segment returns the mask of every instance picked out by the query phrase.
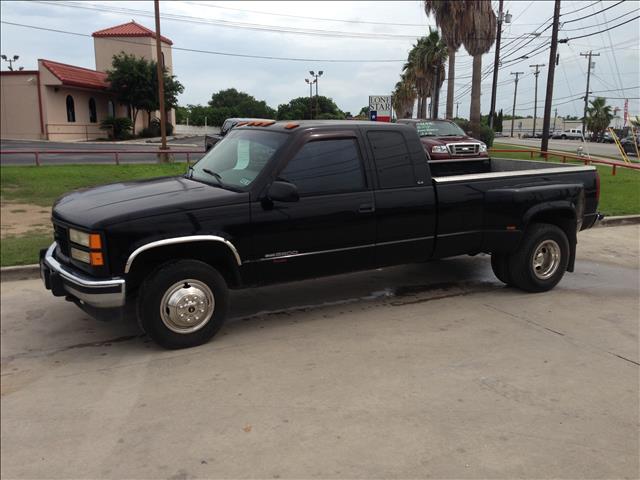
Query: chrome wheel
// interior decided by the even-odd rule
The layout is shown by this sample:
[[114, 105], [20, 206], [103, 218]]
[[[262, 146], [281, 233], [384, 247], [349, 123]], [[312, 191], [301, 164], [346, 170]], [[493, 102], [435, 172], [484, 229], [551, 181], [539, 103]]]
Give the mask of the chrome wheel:
[[166, 327], [175, 333], [186, 334], [194, 332], [205, 326], [211, 318], [215, 309], [214, 295], [208, 285], [198, 280], [192, 279], [186, 279], [172, 285], [164, 294], [160, 303], [160, 312], [161, 318]]
[[532, 266], [534, 273], [539, 280], [547, 280], [555, 274], [560, 264], [561, 256], [561, 251], [560, 247], [556, 241], [548, 239], [540, 243], [534, 251], [532, 259]]

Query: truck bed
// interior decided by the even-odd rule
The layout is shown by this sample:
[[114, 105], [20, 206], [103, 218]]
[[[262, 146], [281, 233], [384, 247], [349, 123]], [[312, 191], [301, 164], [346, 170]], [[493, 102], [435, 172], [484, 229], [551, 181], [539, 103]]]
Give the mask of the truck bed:
[[[564, 164], [541, 161], [519, 160], [500, 158], [492, 158], [488, 159], [476, 159], [436, 160], [429, 161], [429, 166], [435, 182], [460, 181], [483, 178], [517, 176], [531, 174], [539, 174], [541, 170], [547, 170], [551, 173], [573, 172], [586, 168], [579, 165]], [[595, 167], [585, 167], [591, 170]]]

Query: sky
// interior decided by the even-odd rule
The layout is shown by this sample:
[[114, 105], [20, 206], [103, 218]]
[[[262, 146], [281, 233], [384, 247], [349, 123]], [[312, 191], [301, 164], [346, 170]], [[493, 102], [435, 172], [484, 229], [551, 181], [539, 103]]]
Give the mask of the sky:
[[[173, 61], [174, 73], [186, 89], [179, 99], [180, 104], [205, 104], [216, 91], [232, 87], [250, 94], [274, 108], [292, 98], [309, 95], [309, 87], [305, 82], [310, 70], [325, 72], [319, 80], [319, 93], [333, 98], [341, 110], [357, 114], [368, 102], [368, 96], [390, 94], [399, 78], [407, 54], [418, 37], [425, 35], [436, 23], [425, 15], [422, 1], [262, 1], [208, 2], [199, 1], [161, 1], [162, 33], [174, 42]], [[601, 55], [594, 58], [590, 91], [607, 98], [609, 104], [622, 110], [625, 98], [629, 98], [630, 115], [640, 115], [640, 18], [614, 29], [559, 45], [560, 61], [555, 73], [554, 104], [559, 116], [570, 115], [581, 116], [586, 82], [587, 60], [579, 54], [591, 50]], [[503, 8], [512, 15], [512, 23], [503, 25], [501, 58], [503, 62], [498, 79], [497, 108], [511, 113], [514, 93], [514, 72], [524, 72], [518, 84], [516, 115], [534, 115], [534, 78], [532, 64], [549, 64], [549, 51], [539, 47], [550, 40], [553, 1], [505, 1]], [[1, 1], [1, 21], [88, 35], [95, 31], [133, 20], [153, 29], [153, 1], [101, 1], [93, 0], [82, 2]], [[42, 58], [95, 69], [93, 38], [32, 29], [3, 23], [1, 27], [1, 52], [7, 56], [20, 55], [18, 65], [28, 69], [37, 69], [37, 59]], [[562, 3], [560, 39], [595, 33], [638, 16], [640, 1], [567, 1]], [[471, 58], [462, 47], [456, 57], [455, 95], [461, 117], [469, 117]], [[494, 48], [481, 58], [488, 75], [482, 84], [482, 113], [489, 111]], [[548, 68], [544, 66], [538, 78], [538, 117], [542, 117]], [[205, 52], [296, 58], [304, 61], [249, 58], [219, 55]], [[446, 81], [440, 93], [442, 116], [446, 99]], [[199, 52], [176, 50], [175, 47], [203, 51]], [[355, 62], [333, 62], [329, 60], [359, 60]], [[529, 58], [519, 58], [530, 51]]]

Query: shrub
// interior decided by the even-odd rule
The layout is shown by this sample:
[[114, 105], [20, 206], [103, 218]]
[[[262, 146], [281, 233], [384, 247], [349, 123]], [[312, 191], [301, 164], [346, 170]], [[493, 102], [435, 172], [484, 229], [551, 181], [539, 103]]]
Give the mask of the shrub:
[[[157, 118], [153, 118], [149, 126], [143, 129], [140, 135], [145, 138], [160, 137], [161, 135], [160, 120]], [[170, 122], [166, 122], [166, 135], [171, 136], [173, 132], [174, 127]]]
[[493, 144], [495, 133], [491, 127], [485, 125], [481, 125], [479, 130], [478, 139], [485, 143], [490, 148]]
[[114, 117], [110, 116], [101, 121], [100, 129], [106, 130], [110, 139], [123, 140], [130, 138], [133, 125], [131, 119], [124, 117]]

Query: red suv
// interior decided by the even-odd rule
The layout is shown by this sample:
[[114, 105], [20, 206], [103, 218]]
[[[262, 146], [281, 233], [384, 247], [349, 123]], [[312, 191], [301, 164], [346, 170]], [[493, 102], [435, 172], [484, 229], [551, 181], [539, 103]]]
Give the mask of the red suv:
[[480, 141], [468, 136], [457, 124], [452, 121], [439, 119], [435, 120], [427, 119], [400, 119], [396, 122], [413, 126], [418, 132], [422, 144], [429, 160], [444, 160], [470, 158], [488, 158], [487, 145]]

